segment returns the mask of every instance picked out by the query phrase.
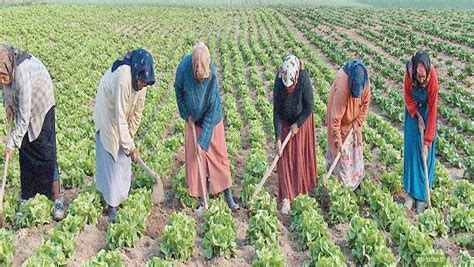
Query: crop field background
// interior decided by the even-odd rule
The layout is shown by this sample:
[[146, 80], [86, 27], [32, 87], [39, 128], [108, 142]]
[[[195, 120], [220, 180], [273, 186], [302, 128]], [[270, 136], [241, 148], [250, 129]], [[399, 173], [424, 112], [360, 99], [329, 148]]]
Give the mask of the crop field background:
[[[186, 265], [223, 266], [332, 266], [474, 266], [474, 13], [471, 1], [453, 1], [452, 6], [461, 9], [399, 9], [405, 1], [323, 1], [331, 6], [307, 6], [310, 1], [298, 1], [294, 7], [288, 5], [272, 6], [285, 1], [226, 1], [222, 7], [213, 7], [218, 1], [179, 1], [178, 5], [195, 5], [191, 8], [154, 5], [142, 0], [130, 7], [131, 1], [122, 1], [120, 5], [69, 5], [69, 1], [53, 1], [57, 4], [0, 5], [0, 41], [22, 48], [41, 59], [48, 68], [55, 85], [58, 155], [64, 198], [69, 213], [61, 223], [53, 222], [49, 212], [53, 203], [38, 196], [27, 204], [27, 219], [15, 220], [20, 191], [18, 153], [10, 166], [4, 203], [5, 228], [0, 229], [0, 266], [106, 266], [122, 266], [167, 266], [163, 259]], [[249, 210], [248, 199], [275, 154], [272, 107], [273, 80], [283, 59], [287, 54], [295, 54], [304, 62], [313, 82], [315, 102], [314, 108], [319, 176], [324, 175], [327, 138], [325, 125], [326, 105], [330, 86], [338, 69], [350, 58], [359, 57], [368, 65], [371, 82], [372, 102], [368, 119], [363, 130], [366, 180], [355, 193], [343, 188], [336, 179], [331, 180], [327, 190], [318, 190], [314, 197], [300, 197], [292, 203], [291, 215], [284, 216], [277, 212], [278, 181], [274, 172], [258, 201]], [[141, 156], [163, 179], [168, 200], [160, 206], [152, 206], [150, 200], [152, 180], [135, 166], [131, 196], [119, 211], [117, 224], [108, 224], [99, 195], [93, 188], [95, 168], [95, 138], [92, 115], [98, 81], [115, 60], [128, 50], [145, 47], [154, 57], [157, 83], [148, 90], [142, 122], [136, 140]], [[234, 182], [234, 195], [245, 208], [231, 215], [218, 197], [211, 202], [211, 209], [201, 217], [193, 213], [198, 201], [187, 196], [184, 178], [184, 122], [179, 118], [173, 86], [176, 66], [197, 40], [206, 41], [211, 51], [211, 56], [218, 68], [228, 148]], [[433, 209], [418, 216], [403, 208], [403, 123], [404, 117], [403, 80], [406, 61], [420, 48], [426, 49], [432, 56], [440, 82], [438, 117], [436, 182], [432, 192]], [[0, 109], [0, 129], [3, 136], [7, 129], [4, 109]], [[426, 8], [442, 7], [450, 1], [433, 1]], [[396, 9], [376, 8], [389, 2]]]

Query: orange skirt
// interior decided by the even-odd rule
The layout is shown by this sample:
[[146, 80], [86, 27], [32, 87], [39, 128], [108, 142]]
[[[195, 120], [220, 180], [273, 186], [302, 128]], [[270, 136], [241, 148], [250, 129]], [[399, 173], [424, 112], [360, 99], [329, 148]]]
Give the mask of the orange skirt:
[[[317, 171], [315, 147], [315, 135], [313, 114], [311, 114], [299, 129], [298, 134], [290, 139], [282, 154], [282, 156], [277, 165], [277, 170], [279, 181], [279, 196], [280, 200], [287, 198], [291, 201], [300, 194], [306, 194], [317, 185]], [[281, 132], [280, 136], [282, 144], [290, 130], [290, 125], [288, 125], [284, 122], [281, 122]]]
[[[217, 194], [232, 186], [232, 179], [230, 169], [230, 164], [228, 158], [227, 147], [225, 139], [224, 125], [222, 119], [218, 124], [214, 126], [213, 133], [209, 149], [207, 152], [203, 150], [200, 156], [201, 166], [203, 169], [203, 173], [209, 177], [210, 191], [211, 194]], [[185, 158], [186, 180], [189, 190], [189, 194], [193, 197], [202, 197], [202, 193], [198, 169], [198, 164], [195, 151], [195, 144], [193, 136], [192, 127], [189, 123], [185, 123]], [[196, 133], [198, 138], [201, 131], [201, 128], [196, 126]]]

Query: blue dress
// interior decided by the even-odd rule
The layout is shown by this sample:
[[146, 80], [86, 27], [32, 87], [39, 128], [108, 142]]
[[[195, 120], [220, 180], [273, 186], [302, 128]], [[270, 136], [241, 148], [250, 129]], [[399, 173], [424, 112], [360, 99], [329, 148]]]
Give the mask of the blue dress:
[[[406, 192], [412, 197], [418, 201], [427, 201], [427, 195], [425, 183], [425, 176], [422, 156], [421, 155], [422, 145], [421, 136], [418, 127], [418, 116], [411, 118], [406, 107], [405, 108], [404, 141], [404, 187]], [[412, 92], [413, 97], [418, 106], [418, 111], [423, 118], [426, 127], [427, 123], [428, 103], [427, 88], [417, 88], [413, 87]], [[432, 189], [435, 177], [435, 171], [436, 137], [428, 151], [427, 163], [429, 179], [429, 185]]]

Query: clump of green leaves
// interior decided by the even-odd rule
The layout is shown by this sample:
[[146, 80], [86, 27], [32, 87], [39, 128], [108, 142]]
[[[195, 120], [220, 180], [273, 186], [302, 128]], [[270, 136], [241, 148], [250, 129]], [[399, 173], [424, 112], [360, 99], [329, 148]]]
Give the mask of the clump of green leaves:
[[13, 224], [15, 221], [15, 213], [18, 208], [18, 202], [20, 198], [18, 190], [14, 192], [5, 192], [3, 202], [3, 220], [6, 222]]
[[266, 210], [269, 214], [274, 215], [278, 214], [277, 213], [277, 207], [276, 198], [272, 197], [268, 192], [264, 191], [260, 191], [260, 192], [253, 201], [251, 206], [249, 210], [251, 215], [257, 214], [258, 210]]
[[3, 266], [9, 266], [12, 264], [14, 255], [15, 249], [13, 241], [13, 236], [11, 232], [1, 227], [0, 232], [0, 265]]
[[296, 231], [300, 241], [302, 242], [304, 248], [308, 247], [310, 243], [316, 241], [320, 238], [329, 236], [328, 226], [323, 217], [315, 210], [307, 210], [302, 213], [298, 222], [298, 226], [296, 227]]
[[49, 231], [48, 235], [45, 238], [43, 244], [47, 246], [48, 243], [54, 246], [56, 246], [60, 247], [66, 258], [68, 258], [74, 255], [75, 251], [76, 251], [77, 245], [75, 241], [75, 236], [73, 233], [61, 231], [60, 229], [53, 228], [53, 229]]
[[470, 232], [474, 231], [474, 208], [470, 208], [464, 204], [458, 204], [457, 207], [451, 207], [447, 216], [448, 222], [449, 227], [454, 230], [457, 230], [461, 232]]
[[[381, 232], [377, 228], [377, 226], [374, 221], [356, 216], [351, 219], [350, 226], [347, 233], [349, 246], [352, 250], [352, 254], [359, 264], [366, 264], [370, 262], [378, 261], [380, 265], [377, 266], [396, 266], [397, 262], [394, 256], [386, 245], [385, 239]], [[385, 259], [381, 256], [385, 253]], [[377, 258], [373, 257], [377, 255]]]
[[251, 200], [251, 197], [254, 191], [255, 187], [263, 176], [267, 168], [266, 157], [265, 153], [262, 148], [258, 148], [252, 153], [251, 153], [246, 162], [244, 172], [243, 178], [241, 181], [241, 188], [242, 186], [241, 197], [242, 203], [246, 208]]
[[185, 169], [183, 166], [172, 180], [172, 184], [173, 194], [175, 198], [179, 200], [181, 204], [185, 207], [188, 207], [193, 209], [197, 208], [199, 204], [197, 199], [192, 197], [189, 195], [188, 188], [186, 184], [185, 175]]
[[173, 261], [170, 261], [162, 259], [158, 257], [154, 257], [147, 262], [146, 267], [172, 267], [179, 266], [178, 264]]
[[472, 249], [474, 249], [474, 233], [460, 233], [454, 236], [454, 240], [457, 245], [461, 247]]
[[265, 241], [265, 243], [273, 244], [277, 244], [280, 227], [279, 219], [275, 216], [270, 214], [265, 210], [259, 210], [256, 214], [251, 217], [249, 221], [249, 227], [247, 231], [247, 239], [250, 244], [254, 245], [258, 240]]
[[107, 250], [101, 250], [96, 256], [90, 259], [81, 265], [81, 267], [93, 267], [108, 266], [121, 267], [125, 267], [125, 264], [123, 260], [120, 255], [120, 252], [117, 250], [105, 251]]
[[42, 266], [66, 266], [66, 257], [60, 246], [53, 244], [49, 241], [47, 241], [40, 247], [38, 249], [28, 260], [23, 263], [23, 266], [27, 267]]
[[436, 208], [431, 208], [433, 209], [428, 209], [423, 212], [418, 218], [419, 223], [418, 225], [421, 232], [429, 234], [432, 237], [447, 237], [448, 232], [448, 228], [445, 223], [443, 214]]
[[83, 230], [85, 226], [85, 222], [82, 216], [77, 216], [73, 215], [72, 216], [70, 212], [69, 215], [60, 222], [58, 224], [56, 227], [59, 231], [65, 232], [69, 232], [75, 235], [76, 235], [81, 231]]
[[397, 267], [398, 261], [394, 256], [390, 249], [386, 246], [383, 246], [378, 249], [375, 252], [372, 256], [369, 261], [369, 266], [394, 267]]
[[474, 257], [470, 256], [470, 254], [466, 251], [461, 251], [459, 255], [457, 263], [456, 262], [456, 267], [469, 267], [474, 266]]
[[231, 226], [223, 224], [217, 224], [211, 223], [209, 230], [204, 236], [203, 240], [203, 244], [204, 256], [208, 259], [215, 257], [222, 257], [228, 259], [236, 255], [236, 232]]
[[465, 179], [458, 180], [455, 184], [453, 191], [453, 195], [459, 199], [463, 203], [471, 207], [472, 208], [474, 208], [474, 185], [469, 182], [469, 181]]
[[102, 213], [101, 204], [101, 197], [99, 193], [95, 190], [90, 190], [81, 193], [74, 201], [70, 206], [68, 210], [69, 214], [73, 216], [77, 216], [81, 218], [84, 223], [89, 224], [95, 224]]
[[[322, 236], [309, 244], [309, 248], [311, 257], [311, 261], [305, 264], [307, 266], [345, 266], [345, 257], [342, 252], [339, 246], [335, 245], [332, 241], [330, 241], [328, 236]], [[327, 259], [331, 259], [332, 264], [328, 265], [326, 264]]]
[[450, 206], [448, 200], [450, 197], [450, 193], [448, 187], [438, 186], [431, 191], [431, 200], [433, 207], [440, 209], [444, 209]]
[[260, 249], [256, 250], [256, 255], [252, 263], [252, 267], [265, 267], [269, 266], [276, 267], [282, 267], [286, 266], [285, 259], [282, 253], [274, 246], [265, 246]]
[[107, 245], [109, 249], [113, 249], [125, 247], [133, 247], [136, 242], [143, 236], [146, 226], [146, 219], [148, 216], [151, 209], [151, 195], [150, 191], [144, 188], [136, 189], [124, 203], [122, 208], [118, 211], [116, 223], [108, 227], [106, 239]]
[[330, 218], [330, 222], [335, 224], [348, 222], [352, 217], [358, 213], [358, 207], [355, 195], [349, 188], [342, 186], [342, 185], [337, 178], [333, 176], [328, 182], [328, 186], [327, 186], [329, 197], [330, 203], [329, 214]]
[[381, 180], [383, 187], [387, 189], [390, 193], [394, 194], [402, 192], [403, 187], [402, 182], [402, 177], [396, 172], [386, 172], [388, 173], [384, 173], [381, 177]]
[[231, 212], [228, 206], [222, 198], [218, 198], [210, 201], [209, 205], [209, 209], [205, 211], [204, 216], [205, 223], [204, 221], [201, 228], [205, 234], [204, 233], [203, 244], [204, 256], [208, 259], [215, 257], [223, 257], [227, 259], [235, 256], [236, 242], [236, 222], [231, 215]]
[[182, 212], [176, 213], [175, 211], [170, 217], [169, 221], [165, 227], [162, 239], [160, 243], [160, 249], [164, 254], [166, 259], [187, 260], [191, 257], [196, 237], [196, 232], [194, 226], [195, 222], [193, 218], [189, 216]]
[[416, 259], [421, 256], [423, 252], [430, 249], [432, 245], [431, 240], [428, 234], [423, 233], [416, 228], [412, 226], [409, 231], [405, 233], [400, 235], [400, 242], [399, 246], [400, 250], [400, 255], [402, 263], [406, 265], [411, 263], [415, 263]]
[[316, 200], [308, 195], [304, 194], [300, 194], [291, 202], [290, 219], [291, 230], [296, 230], [300, 224], [301, 216], [304, 211], [314, 210], [318, 213], [320, 213], [319, 210]]
[[404, 208], [400, 205], [395, 202], [392, 197], [388, 192], [381, 190], [379, 186], [377, 186], [373, 183], [366, 181], [364, 181], [361, 186], [360, 203], [368, 203], [370, 208], [370, 213], [373, 219], [375, 219], [380, 226], [384, 229], [388, 230], [392, 222], [397, 218], [406, 217], [406, 213]]
[[410, 231], [412, 231], [415, 229], [413, 225], [408, 221], [406, 217], [402, 217], [395, 219], [392, 223], [390, 227], [390, 232], [393, 242], [398, 245], [400, 244], [401, 237], [405, 235]]
[[53, 202], [49, 200], [46, 196], [38, 194], [33, 198], [31, 198], [21, 205], [20, 206], [19, 211], [21, 214], [21, 216], [17, 218], [16, 224], [21, 228], [34, 226], [46, 224], [50, 223], [52, 220], [52, 215], [51, 217], [53, 206]]

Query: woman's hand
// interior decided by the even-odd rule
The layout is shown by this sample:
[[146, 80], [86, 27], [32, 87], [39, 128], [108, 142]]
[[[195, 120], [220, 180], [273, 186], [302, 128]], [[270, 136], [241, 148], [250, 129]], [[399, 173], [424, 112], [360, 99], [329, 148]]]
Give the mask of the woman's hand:
[[291, 132], [293, 138], [299, 131], [299, 128], [297, 124], [295, 123], [291, 125]]
[[422, 152], [422, 156], [423, 158], [427, 158], [428, 152], [428, 146], [424, 144], [423, 145]]
[[9, 148], [7, 147], [5, 151], [5, 161], [10, 161], [11, 157], [13, 156], [14, 150], [13, 148]]
[[277, 144], [277, 152], [280, 158], [282, 155], [282, 153], [281, 148], [282, 144], [280, 139], [278, 139]]
[[8, 106], [6, 109], [6, 116], [8, 123], [12, 123], [14, 118], [15, 113], [12, 107], [13, 106]]
[[139, 153], [137, 149], [136, 147], [135, 150], [134, 148], [130, 154], [131, 159], [133, 162], [137, 162], [137, 161], [139, 157]]

